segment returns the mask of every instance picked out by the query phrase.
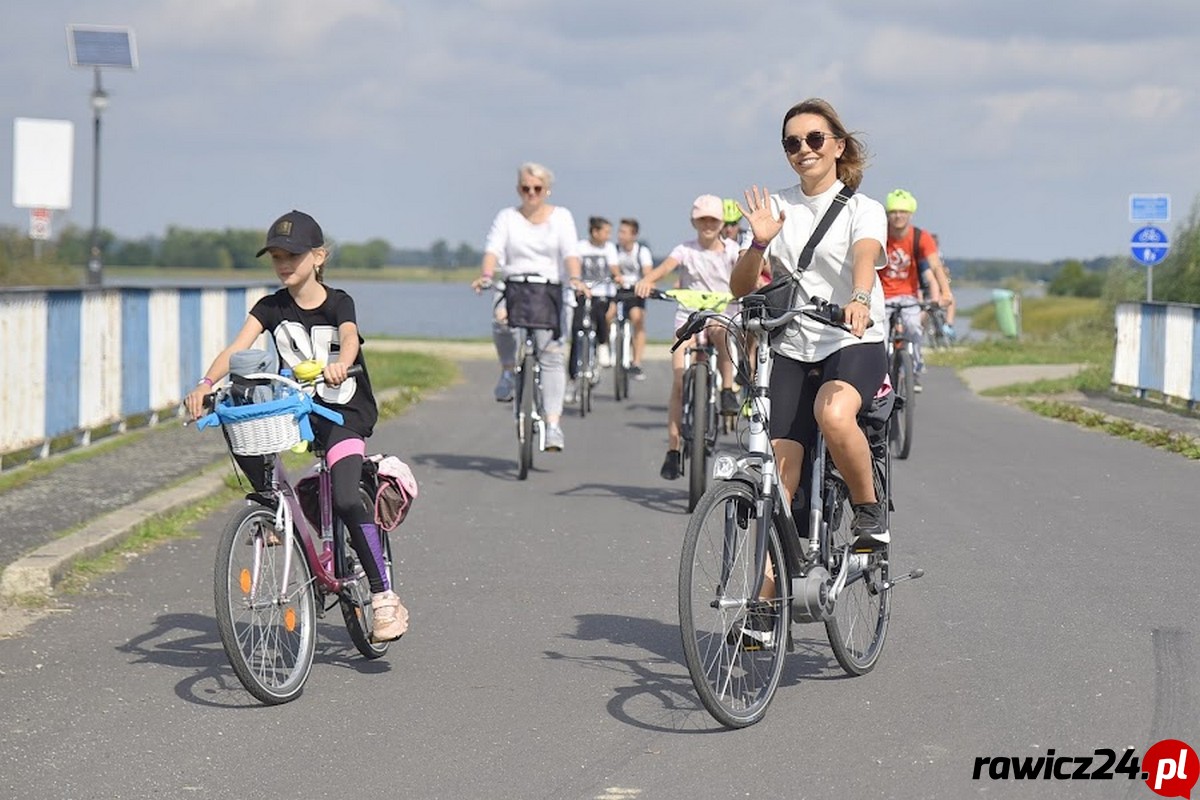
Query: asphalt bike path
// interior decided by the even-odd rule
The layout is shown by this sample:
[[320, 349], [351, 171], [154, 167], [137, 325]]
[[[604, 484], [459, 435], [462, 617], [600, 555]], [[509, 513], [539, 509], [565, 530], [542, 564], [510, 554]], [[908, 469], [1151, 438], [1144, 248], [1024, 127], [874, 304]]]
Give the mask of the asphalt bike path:
[[[321, 623], [317, 660], [303, 696], [287, 706], [261, 709], [241, 689], [224, 659], [212, 614], [212, 553], [227, 512], [196, 525], [197, 538], [172, 541], [69, 599], [70, 612], [52, 614], [0, 645], [0, 689], [6, 706], [0, 796], [95, 797], [335, 797], [352, 791], [415, 798], [961, 797], [968, 793], [1028, 797], [1024, 783], [972, 781], [974, 758], [993, 755], [1088, 754], [1099, 748], [1147, 747], [1162, 737], [1200, 741], [1193, 564], [1199, 554], [1191, 500], [1200, 467], [1186, 459], [976, 397], [948, 371], [931, 369], [919, 400], [913, 457], [895, 467], [894, 557], [900, 572], [920, 565], [927, 577], [898, 587], [886, 652], [873, 674], [843, 678], [819, 626], [796, 626], [797, 645], [767, 719], [745, 732], [723, 732], [698, 705], [682, 662], [676, 613], [678, 554], [686, 517], [686, 481], [662, 482], [668, 368], [657, 362], [626, 405], [613, 402], [606, 383], [589, 418], [565, 417], [566, 451], [539, 455], [528, 481], [515, 481], [516, 446], [510, 408], [491, 400], [492, 363], [464, 363], [465, 380], [379, 427], [370, 449], [398, 454], [413, 464], [422, 492], [398, 539], [400, 595], [412, 611], [412, 629], [381, 661], [365, 662], [352, 650], [335, 609]], [[1107, 784], [1053, 782], [1042, 790], [1053, 797], [1143, 796], [1146, 787], [1123, 779]], [[220, 436], [188, 429], [199, 441]]]

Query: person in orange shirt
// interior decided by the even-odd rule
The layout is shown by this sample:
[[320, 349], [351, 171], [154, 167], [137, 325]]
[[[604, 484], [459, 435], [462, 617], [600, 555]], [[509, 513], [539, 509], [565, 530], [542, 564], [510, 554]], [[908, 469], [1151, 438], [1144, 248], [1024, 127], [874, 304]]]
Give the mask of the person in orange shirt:
[[895, 189], [886, 196], [885, 205], [888, 220], [887, 265], [878, 272], [887, 306], [902, 306], [902, 316], [907, 336], [915, 343], [916, 371], [914, 390], [921, 391], [920, 376], [924, 369], [922, 352], [921, 313], [918, 305], [921, 295], [920, 271], [925, 264], [933, 275], [928, 282], [928, 294], [931, 302], [943, 304], [950, 296], [936, 242], [928, 231], [921, 230], [918, 242], [917, 231], [911, 224], [911, 218], [917, 207], [917, 201], [912, 194], [902, 189]]

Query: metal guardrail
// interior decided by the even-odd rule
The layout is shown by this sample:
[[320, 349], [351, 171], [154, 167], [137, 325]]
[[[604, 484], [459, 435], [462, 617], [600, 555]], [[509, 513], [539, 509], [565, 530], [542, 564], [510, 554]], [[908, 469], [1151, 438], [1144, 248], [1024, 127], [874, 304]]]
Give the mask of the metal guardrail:
[[44, 458], [53, 443], [64, 438], [85, 446], [95, 430], [123, 428], [128, 419], [148, 417], [151, 423], [163, 412], [173, 412], [211, 361], [236, 336], [253, 304], [269, 291], [264, 285], [214, 288], [21, 289], [0, 291], [0, 364], [4, 365], [0, 388], [0, 456], [31, 452]]
[[1181, 401], [1194, 411], [1200, 398], [1200, 306], [1187, 304], [1144, 302], [1127, 302], [1119, 304], [1115, 312], [1116, 342], [1112, 382], [1114, 388], [1131, 391], [1143, 399], [1159, 399], [1167, 403]]

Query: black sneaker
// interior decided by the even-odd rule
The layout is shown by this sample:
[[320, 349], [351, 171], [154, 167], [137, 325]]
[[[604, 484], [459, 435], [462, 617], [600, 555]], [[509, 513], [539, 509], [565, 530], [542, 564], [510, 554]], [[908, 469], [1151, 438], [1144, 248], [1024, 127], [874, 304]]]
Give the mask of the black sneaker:
[[682, 471], [682, 455], [680, 450], [668, 450], [660, 471], [660, 475], [663, 479], [670, 480], [676, 480], [681, 477]]
[[768, 600], [751, 604], [745, 617], [727, 634], [726, 641], [731, 646], [740, 644], [742, 651], [756, 651], [775, 648], [776, 636], [775, 631], [777, 616], [774, 606]]
[[852, 549], [856, 552], [868, 552], [884, 549], [890, 542], [890, 533], [886, 528], [884, 522], [884, 510], [882, 501], [873, 503], [853, 504], [854, 516], [852, 527], [854, 538]]
[[628, 372], [630, 378], [640, 381], [645, 380], [645, 376], [641, 366], [636, 364], [629, 367]]
[[722, 389], [720, 395], [720, 400], [721, 414], [734, 416], [740, 413], [741, 406], [733, 389]]

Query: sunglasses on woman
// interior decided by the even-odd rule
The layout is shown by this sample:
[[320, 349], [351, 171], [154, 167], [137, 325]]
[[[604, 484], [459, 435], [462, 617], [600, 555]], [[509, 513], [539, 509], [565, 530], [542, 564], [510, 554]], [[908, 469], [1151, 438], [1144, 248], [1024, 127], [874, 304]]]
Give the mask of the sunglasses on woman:
[[520, 185], [519, 189], [521, 193], [539, 195], [544, 191], [545, 186]]
[[819, 152], [827, 139], [835, 140], [842, 137], [821, 131], [811, 131], [803, 137], [787, 136], [782, 139], [782, 146], [786, 153], [793, 155], [799, 152], [802, 144], [806, 144], [814, 152]]

